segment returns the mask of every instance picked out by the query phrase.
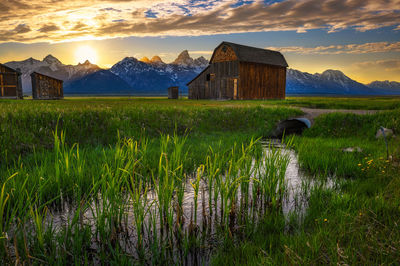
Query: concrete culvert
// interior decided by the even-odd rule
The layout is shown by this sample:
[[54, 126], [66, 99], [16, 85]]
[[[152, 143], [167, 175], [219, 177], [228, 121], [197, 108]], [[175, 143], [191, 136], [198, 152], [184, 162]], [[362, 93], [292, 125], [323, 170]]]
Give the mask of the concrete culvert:
[[292, 118], [294, 119], [289, 119], [279, 122], [277, 126], [272, 135], [272, 137], [281, 138], [282, 138], [283, 135], [300, 134], [302, 133], [304, 129], [312, 127], [311, 126], [311, 121], [306, 118]]

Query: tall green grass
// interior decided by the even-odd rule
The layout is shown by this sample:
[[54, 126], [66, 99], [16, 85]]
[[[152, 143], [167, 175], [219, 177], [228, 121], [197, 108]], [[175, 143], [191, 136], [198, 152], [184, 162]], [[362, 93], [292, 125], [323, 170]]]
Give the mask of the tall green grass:
[[[400, 236], [398, 228], [400, 220], [400, 209], [398, 208], [400, 200], [399, 164], [400, 160], [400, 145], [398, 137], [391, 138], [389, 142], [389, 161], [386, 157], [386, 149], [384, 141], [375, 139], [375, 132], [382, 126], [393, 129], [397, 135], [399, 131], [399, 111], [395, 110], [372, 115], [328, 114], [317, 118], [313, 127], [305, 131], [302, 136], [294, 138], [294, 148], [298, 154], [299, 163], [310, 176], [305, 182], [306, 190], [307, 210], [301, 220], [293, 219], [288, 220], [282, 215], [265, 216], [254, 231], [245, 235], [240, 243], [227, 243], [221, 247], [212, 259], [212, 263], [216, 265], [224, 264], [251, 265], [267, 264], [278, 265], [294, 264], [309, 265], [332, 264], [364, 265], [387, 264], [396, 264], [400, 261], [399, 250]], [[318, 184], [319, 180], [323, 182], [333, 181], [335, 186], [309, 186], [307, 182]], [[359, 147], [362, 151], [347, 152], [342, 149]]]
[[[167, 101], [150, 99], [77, 99], [57, 102], [2, 101], [0, 107], [1, 154], [0, 169], [1, 190], [0, 197], [0, 261], [4, 264], [16, 263], [37, 264], [88, 264], [92, 263], [113, 264], [179, 264], [190, 263], [190, 258], [204, 258], [196, 263], [207, 263], [209, 250], [213, 251], [212, 264], [376, 264], [381, 263], [394, 264], [399, 261], [397, 226], [399, 222], [399, 203], [398, 160], [400, 152], [397, 138], [390, 141], [390, 160], [386, 162], [384, 143], [374, 139], [377, 125], [399, 130], [398, 110], [365, 116], [342, 114], [328, 114], [317, 119], [314, 126], [294, 141], [294, 148], [298, 152], [300, 165], [316, 178], [330, 176], [337, 180], [335, 189], [306, 185], [307, 211], [301, 221], [294, 217], [285, 217], [281, 208], [286, 188], [283, 176], [289, 158], [271, 146], [265, 154], [257, 139], [268, 134], [277, 121], [301, 113], [292, 109], [261, 107], [265, 105], [286, 103], [251, 101], [240, 102], [184, 101]], [[360, 147], [363, 152], [345, 153], [342, 148]], [[376, 106], [389, 106], [396, 101], [376, 100]], [[356, 107], [362, 107], [367, 102], [360, 100]], [[188, 198], [193, 207], [187, 207]]]
[[[70, 255], [62, 248], [66, 241], [75, 248], [86, 247], [75, 259], [76, 263], [99, 261], [106, 262], [110, 259], [109, 254], [117, 257], [121, 254], [147, 263], [156, 257], [159, 262], [177, 262], [175, 244], [187, 255], [200, 253], [206, 240], [216, 233], [222, 241], [229, 241], [242, 233], [238, 228], [246, 227], [249, 231], [269, 210], [278, 208], [284, 192], [284, 174], [289, 159], [277, 150], [271, 148], [271, 152], [262, 153], [259, 143], [252, 139], [248, 142], [226, 146], [221, 141], [217, 146], [209, 147], [199, 161], [197, 167], [186, 165], [191, 146], [186, 143], [188, 136], [164, 135], [150, 141], [144, 136], [136, 140], [119, 137], [115, 145], [105, 148], [94, 149], [77, 145], [68, 146], [65, 132], [55, 129], [53, 150], [33, 153], [28, 160], [3, 169], [2, 174], [15, 173], [4, 181], [0, 198], [1, 226], [3, 251], [0, 255], [4, 262], [27, 262], [31, 257], [47, 263], [65, 263]], [[191, 210], [184, 207], [184, 198], [187, 193], [193, 197]], [[210, 191], [209, 200], [205, 201], [205, 191]], [[188, 181], [191, 185], [192, 192], [187, 192]], [[87, 239], [81, 239], [80, 233], [86, 234]], [[158, 160], [153, 160], [154, 154], [158, 154]], [[258, 189], [249, 189], [252, 185]], [[20, 249], [14, 245], [25, 247]]]
[[190, 131], [193, 136], [207, 136], [215, 134], [220, 135], [232, 132], [250, 135], [266, 136], [271, 132], [278, 121], [302, 113], [297, 110], [285, 107], [262, 108], [260, 104], [224, 106], [225, 104], [198, 106], [186, 105], [182, 103], [153, 100], [146, 101], [121, 99], [113, 100], [69, 100], [53, 102], [19, 101], [3, 101], [0, 105], [0, 154], [2, 163], [10, 163], [20, 155], [24, 156], [36, 150], [51, 149], [54, 143], [52, 133], [57, 126], [61, 130], [68, 132], [66, 142], [70, 145], [77, 143], [81, 146], [105, 146], [116, 143], [117, 139], [116, 134], [117, 130], [122, 138], [126, 137], [135, 139], [144, 134], [149, 137], [157, 137], [161, 134], [168, 134], [172, 136], [175, 132], [181, 136]]
[[[365, 176], [367, 172], [376, 171], [383, 167], [384, 162], [387, 158], [386, 151], [386, 146], [383, 139], [376, 139], [375, 135], [381, 126], [394, 130], [395, 134], [400, 131], [400, 113], [397, 109], [393, 111], [387, 111], [371, 115], [360, 115], [336, 113], [323, 115], [317, 118], [313, 126], [305, 131], [302, 137], [296, 139], [296, 147], [302, 167], [314, 174], [354, 178], [361, 178]], [[394, 153], [399, 148], [397, 138], [389, 138], [389, 152]], [[354, 148], [355, 152], [346, 152], [345, 148]], [[367, 165], [368, 160], [372, 160], [371, 165]]]

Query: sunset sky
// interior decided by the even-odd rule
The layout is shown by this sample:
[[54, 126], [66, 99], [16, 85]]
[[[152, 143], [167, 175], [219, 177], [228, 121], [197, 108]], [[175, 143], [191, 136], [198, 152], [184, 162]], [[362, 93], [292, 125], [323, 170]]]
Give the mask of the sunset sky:
[[182, 50], [187, 49], [192, 57], [204, 56], [209, 59], [212, 51], [221, 41], [229, 41], [247, 45], [279, 50], [284, 54], [290, 67], [312, 73], [321, 72], [327, 69], [339, 69], [352, 78], [364, 83], [376, 80], [389, 80], [400, 81], [400, 0], [324, 0], [238, 1], [214, 0], [209, 1], [181, 0], [167, 1], [119, 0], [0, 0], [0, 63], [32, 57], [40, 60], [48, 54], [52, 54], [66, 64], [75, 64], [82, 60], [89, 59], [102, 67], [109, 67], [127, 56], [140, 57], [158, 55], [166, 62], [173, 61]]

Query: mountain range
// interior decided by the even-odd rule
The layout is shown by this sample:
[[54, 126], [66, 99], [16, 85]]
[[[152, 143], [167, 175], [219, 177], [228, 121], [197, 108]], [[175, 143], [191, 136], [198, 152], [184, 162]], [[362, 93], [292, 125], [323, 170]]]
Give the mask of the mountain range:
[[287, 71], [286, 94], [307, 95], [360, 95], [358, 96], [367, 95], [400, 95], [400, 82], [377, 81], [367, 84], [360, 83], [348, 77], [342, 72], [338, 70], [327, 70], [320, 74], [320, 73], [311, 74], [306, 72], [302, 72], [298, 70], [288, 69]]
[[[31, 58], [21, 61], [14, 61], [4, 64], [14, 69], [19, 68], [22, 73], [22, 86], [25, 94], [31, 94], [31, 85], [30, 74], [34, 71], [60, 79], [64, 80], [64, 94], [129, 95], [139, 94], [146, 95], [166, 95], [168, 86], [179, 86], [182, 93], [187, 93], [186, 83], [190, 81], [208, 65], [208, 60], [203, 57], [193, 59], [185, 49], [172, 63], [165, 63], [158, 55], [151, 58], [144, 57], [139, 60], [133, 57], [127, 57], [115, 64], [109, 69], [102, 69], [98, 66], [87, 61], [82, 64], [74, 65], [64, 65], [58, 59], [51, 55], [46, 56], [42, 61]], [[400, 83], [393, 81], [377, 81], [367, 84], [363, 84], [351, 79], [339, 70], [327, 70], [322, 73], [312, 74], [293, 69], [287, 69], [287, 75], [286, 94], [305, 95], [400, 95]]]
[[19, 68], [22, 73], [22, 85], [24, 93], [30, 94], [32, 90], [31, 79], [30, 75], [33, 71], [40, 73], [60, 79], [67, 83], [84, 78], [84, 77], [100, 70], [101, 68], [87, 61], [82, 64], [74, 65], [65, 65], [61, 63], [58, 59], [51, 55], [47, 55], [42, 61], [32, 58], [27, 59], [22, 61], [14, 61], [6, 63], [5, 65], [14, 69], [18, 69]]

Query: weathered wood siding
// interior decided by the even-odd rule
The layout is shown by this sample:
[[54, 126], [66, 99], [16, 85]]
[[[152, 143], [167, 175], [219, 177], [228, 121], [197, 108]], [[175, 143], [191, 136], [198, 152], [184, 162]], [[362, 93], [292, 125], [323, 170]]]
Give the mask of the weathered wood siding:
[[230, 61], [237, 61], [238, 58], [237, 57], [234, 51], [230, 46], [226, 45], [222, 45], [216, 50], [214, 55], [211, 61], [211, 63], [223, 62]]
[[210, 72], [210, 68], [207, 68], [192, 81], [188, 86], [189, 89], [188, 94], [188, 98], [191, 99], [208, 99], [204, 97], [207, 93], [209, 96], [209, 85], [207, 81], [207, 76]]
[[255, 63], [240, 62], [240, 66], [239, 99], [285, 99], [286, 75], [286, 68], [282, 67]]
[[34, 72], [31, 74], [32, 84], [32, 93], [33, 99], [62, 99], [63, 97], [63, 81], [58, 79], [53, 78], [39, 73]]
[[210, 81], [210, 87], [212, 99], [234, 99], [234, 80], [239, 78], [239, 61], [226, 61], [224, 62], [217, 62], [210, 65], [211, 73], [215, 74], [215, 79]]
[[22, 99], [23, 97], [22, 88], [21, 77], [20, 73], [12, 69], [0, 64], [0, 98], [9, 98]]
[[202, 73], [194, 80], [189, 84], [189, 99], [234, 99], [234, 85], [238, 86], [239, 62], [237, 61], [227, 61], [223, 62], [219, 62], [213, 63]]
[[189, 99], [284, 99], [286, 86], [286, 70], [287, 64], [283, 56], [278, 52], [270, 51], [252, 47], [243, 46], [231, 43], [231, 44], [223, 42], [215, 50], [210, 61], [210, 65], [192, 81], [188, 84], [189, 88]]
[[179, 87], [173, 86], [175, 87], [169, 87], [168, 90], [168, 99], [178, 99], [179, 97]]

